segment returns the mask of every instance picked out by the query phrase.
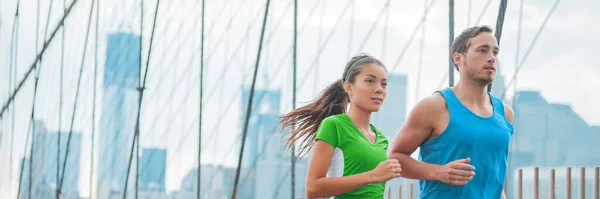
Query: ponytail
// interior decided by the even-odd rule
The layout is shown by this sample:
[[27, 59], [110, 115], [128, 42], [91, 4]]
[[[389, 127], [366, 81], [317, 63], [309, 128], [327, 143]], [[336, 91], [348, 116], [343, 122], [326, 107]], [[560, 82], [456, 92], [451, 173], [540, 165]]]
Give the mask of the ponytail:
[[288, 149], [300, 139], [299, 156], [301, 156], [307, 152], [315, 142], [316, 132], [321, 122], [322, 121], [329, 116], [338, 114], [345, 113], [349, 101], [348, 95], [344, 89], [343, 86], [342, 80], [337, 80], [331, 84], [314, 100], [310, 103], [294, 110], [282, 116], [280, 124], [281, 128], [290, 127], [295, 127], [289, 132], [290, 136], [286, 141], [286, 146]]

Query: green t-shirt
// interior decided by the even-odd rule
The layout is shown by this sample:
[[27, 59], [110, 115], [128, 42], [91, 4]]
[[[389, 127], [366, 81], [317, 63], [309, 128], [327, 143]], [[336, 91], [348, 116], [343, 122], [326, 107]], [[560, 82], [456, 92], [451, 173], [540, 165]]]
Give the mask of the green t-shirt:
[[[327, 175], [329, 177], [335, 177], [348, 176], [365, 172], [370, 171], [376, 168], [380, 162], [387, 160], [386, 150], [388, 146], [388, 141], [383, 134], [372, 125], [370, 126], [376, 133], [376, 141], [373, 145], [357, 128], [346, 114], [339, 114], [327, 117], [321, 123], [317, 131], [316, 139], [324, 141], [328, 143], [335, 149]], [[372, 199], [383, 199], [385, 188], [385, 181], [384, 183], [370, 184], [334, 197], [337, 199], [351, 198]]]

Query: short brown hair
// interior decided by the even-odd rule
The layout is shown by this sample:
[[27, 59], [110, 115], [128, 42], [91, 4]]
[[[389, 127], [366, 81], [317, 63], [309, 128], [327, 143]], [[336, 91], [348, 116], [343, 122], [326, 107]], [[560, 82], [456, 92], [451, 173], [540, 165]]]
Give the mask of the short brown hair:
[[[451, 50], [451, 54], [449, 55], [453, 56], [456, 53], [462, 53], [460, 54], [466, 53], [470, 46], [471, 45], [469, 41], [470, 39], [475, 37], [481, 33], [482, 32], [488, 32], [493, 33], [493, 29], [490, 26], [486, 25], [482, 25], [480, 26], [476, 26], [468, 28], [461, 33], [454, 41]], [[458, 67], [455, 63], [455, 67], [458, 71]]]

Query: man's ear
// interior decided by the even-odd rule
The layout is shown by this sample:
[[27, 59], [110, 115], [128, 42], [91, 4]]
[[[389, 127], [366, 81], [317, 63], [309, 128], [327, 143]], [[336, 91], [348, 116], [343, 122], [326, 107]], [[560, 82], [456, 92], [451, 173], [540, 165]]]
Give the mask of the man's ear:
[[464, 59], [463, 54], [459, 53], [454, 53], [452, 59], [453, 57], [453, 63], [458, 66], [458, 65], [462, 65], [463, 59]]

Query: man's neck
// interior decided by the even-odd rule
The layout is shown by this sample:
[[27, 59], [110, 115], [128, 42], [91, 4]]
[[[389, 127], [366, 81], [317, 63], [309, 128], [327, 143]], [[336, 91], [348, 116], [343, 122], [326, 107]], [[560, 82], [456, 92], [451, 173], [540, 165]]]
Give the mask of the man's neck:
[[351, 106], [351, 107], [347, 114], [348, 116], [358, 129], [362, 131], [366, 131], [371, 128], [370, 127], [370, 119], [371, 113], [362, 109], [357, 107]]
[[489, 97], [487, 93], [487, 85], [482, 85], [476, 82], [470, 81], [466, 79], [462, 79], [452, 88], [456, 96], [464, 103], [472, 104], [478, 106], [483, 106], [490, 103]]

